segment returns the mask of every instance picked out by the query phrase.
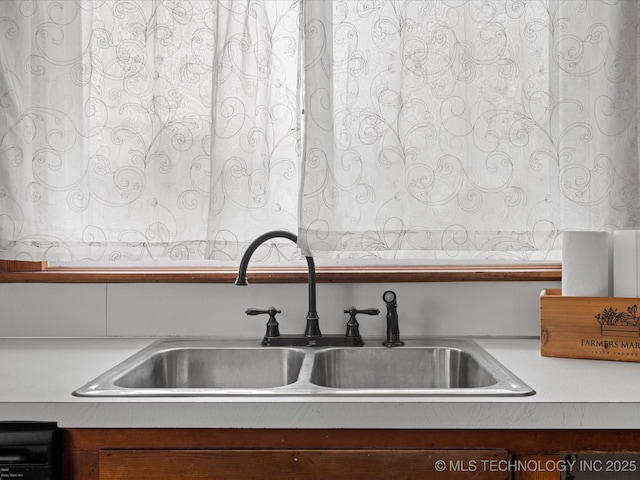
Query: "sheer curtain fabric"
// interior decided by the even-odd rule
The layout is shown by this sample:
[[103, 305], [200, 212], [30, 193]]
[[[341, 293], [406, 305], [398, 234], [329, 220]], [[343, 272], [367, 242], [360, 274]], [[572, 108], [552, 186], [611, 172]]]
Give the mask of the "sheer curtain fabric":
[[[252, 238], [276, 227], [298, 232], [300, 249], [315, 256], [527, 261], [552, 258], [559, 250], [559, 232], [565, 228], [594, 230], [639, 227], [638, 118], [638, 30], [640, 5], [634, 0], [346, 0], [342, 1], [296, 0], [6, 0], [0, 8], [0, 258], [30, 260], [139, 261], [205, 259], [236, 261]], [[275, 262], [284, 252], [281, 247], [265, 248], [263, 257]]]
[[638, 124], [638, 52], [640, 3], [633, 0], [373, 1], [361, 2], [305, 2], [305, 149], [299, 232], [311, 252], [347, 256], [357, 252], [397, 258], [430, 255], [437, 259], [542, 260], [557, 256], [561, 229], [597, 230], [639, 227]]

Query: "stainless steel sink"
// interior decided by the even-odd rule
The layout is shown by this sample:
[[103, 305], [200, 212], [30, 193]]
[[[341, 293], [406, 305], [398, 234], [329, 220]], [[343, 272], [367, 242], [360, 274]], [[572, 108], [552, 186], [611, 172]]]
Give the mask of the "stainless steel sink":
[[296, 381], [305, 353], [299, 350], [278, 348], [268, 349], [244, 348], [190, 348], [186, 347], [160, 351], [143, 360], [114, 380], [113, 384], [117, 387], [133, 389], [175, 389], [184, 390], [199, 389], [272, 388], [287, 385]]
[[278, 396], [429, 396], [446, 395], [513, 396], [534, 394], [533, 390], [525, 384], [474, 342], [467, 339], [423, 339], [406, 339], [406, 346], [391, 348], [380, 346], [380, 339], [368, 340], [365, 347], [259, 347], [254, 340], [230, 341], [206, 339], [161, 340], [144, 349], [73, 393], [78, 396], [138, 397], [153, 396]]
[[498, 381], [493, 374], [495, 369], [480, 364], [473, 355], [457, 348], [443, 347], [407, 347], [399, 349], [371, 348], [353, 349], [334, 349], [316, 354], [311, 380], [313, 384], [327, 387], [349, 389], [477, 389], [495, 385]]

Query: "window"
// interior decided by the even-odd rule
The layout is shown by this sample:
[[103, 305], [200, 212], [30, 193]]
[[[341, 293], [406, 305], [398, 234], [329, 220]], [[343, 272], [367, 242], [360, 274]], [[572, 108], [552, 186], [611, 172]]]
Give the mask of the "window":
[[[638, 19], [636, 2], [577, 2], [570, 0], [364, 1], [299, 1], [127, 0], [76, 2], [11, 0], [0, 5], [4, 35], [0, 56], [0, 259], [121, 265], [200, 260], [235, 263], [250, 240], [265, 231], [282, 227], [298, 233], [300, 246], [314, 255], [332, 257], [339, 267], [353, 258], [425, 263], [480, 262], [524, 263], [557, 261], [561, 229], [632, 228], [638, 220], [637, 89], [637, 38], [632, 35]], [[271, 261], [282, 253], [281, 247], [271, 249]]]

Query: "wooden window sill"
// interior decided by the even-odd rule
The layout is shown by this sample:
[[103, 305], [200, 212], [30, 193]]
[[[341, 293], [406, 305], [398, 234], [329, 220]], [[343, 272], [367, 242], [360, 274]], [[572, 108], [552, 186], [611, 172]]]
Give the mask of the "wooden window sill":
[[[360, 267], [317, 267], [317, 282], [322, 283], [392, 283], [415, 282], [457, 282], [496, 281], [559, 281], [561, 277], [561, 264], [534, 264], [528, 265], [439, 267], [433, 266]], [[0, 283], [225, 283], [232, 284], [237, 277], [237, 269], [225, 268], [85, 268], [47, 267], [46, 263], [37, 263], [39, 270], [33, 265], [29, 266], [38, 271], [10, 271], [6, 269], [5, 261], [0, 261]], [[305, 283], [307, 279], [307, 271], [305, 267], [259, 267], [248, 269], [249, 283]]]

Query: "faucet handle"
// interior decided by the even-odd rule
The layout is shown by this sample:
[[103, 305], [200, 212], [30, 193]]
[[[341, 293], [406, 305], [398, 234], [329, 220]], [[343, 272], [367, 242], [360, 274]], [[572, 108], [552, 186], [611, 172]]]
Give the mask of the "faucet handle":
[[376, 308], [362, 309], [358, 309], [353, 306], [348, 309], [344, 310], [344, 312], [350, 315], [349, 321], [347, 323], [346, 337], [360, 337], [359, 328], [359, 324], [356, 318], [356, 314], [377, 315], [380, 313], [380, 310]]
[[267, 329], [266, 328], [265, 339], [280, 336], [279, 329], [279, 325], [276, 319], [276, 315], [282, 312], [274, 307], [271, 307], [265, 310], [251, 308], [247, 309], [245, 313], [250, 316], [254, 316], [264, 314], [269, 314], [269, 319], [266, 325]]

